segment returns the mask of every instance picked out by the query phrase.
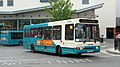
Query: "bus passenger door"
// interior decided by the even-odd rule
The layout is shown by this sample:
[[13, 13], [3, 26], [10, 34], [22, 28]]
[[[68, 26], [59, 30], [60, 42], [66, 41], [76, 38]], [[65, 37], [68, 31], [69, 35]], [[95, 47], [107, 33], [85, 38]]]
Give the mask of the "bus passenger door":
[[29, 29], [25, 29], [24, 32], [23, 43], [23, 47], [29, 49], [30, 49], [30, 30]]
[[64, 27], [65, 31], [65, 34], [64, 32], [65, 36], [65, 37], [63, 45], [65, 47], [64, 51], [68, 53], [72, 53], [71, 52], [73, 53], [73, 49], [72, 49], [74, 46], [74, 24], [69, 24], [65, 25], [65, 29]]

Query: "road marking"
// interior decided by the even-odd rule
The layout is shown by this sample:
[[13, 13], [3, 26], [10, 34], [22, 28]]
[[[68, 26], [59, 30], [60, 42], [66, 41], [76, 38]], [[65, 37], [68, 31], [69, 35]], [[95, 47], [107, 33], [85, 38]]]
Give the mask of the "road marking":
[[0, 65], [4, 65], [8, 63], [7, 62], [4, 62]]
[[45, 59], [23, 59], [21, 60], [0, 60], [0, 62], [4, 62], [15, 61], [31, 61], [42, 60], [47, 60]]
[[12, 65], [14, 63], [10, 62], [5, 62], [1, 65]]
[[120, 56], [120, 55], [113, 54], [109, 53], [105, 50], [101, 50], [102, 53], [109, 55], [109, 57], [116, 56]]
[[76, 60], [78, 59], [73, 59], [74, 61], [79, 62], [81, 61]]
[[12, 64], [15, 65], [17, 63], [15, 62]]
[[48, 59], [48, 64], [52, 64], [51, 63]]
[[[35, 62], [40, 61], [44, 61], [42, 62], [46, 61], [46, 63], [51, 64], [52, 64], [51, 60], [47, 59], [23, 59], [25, 60], [21, 59], [23, 60], [0, 60], [2, 66], [3, 65], [18, 65], [16, 64], [21, 65], [23, 61], [24, 62], [26, 63], [27, 61], [27, 63], [33, 61], [31, 62], [37, 61]], [[87, 58], [88, 59], [55, 59], [55, 63], [56, 62], [59, 64], [65, 64], [70, 63], [74, 63], [87, 62], [93, 62], [93, 61]]]
[[74, 63], [73, 61], [69, 60], [68, 59], [69, 62]]
[[111, 56], [99, 56], [103, 58], [108, 57], [113, 57]]
[[0, 65], [13, 65], [20, 64], [21, 65], [23, 63], [19, 62], [4, 62]]
[[101, 52], [105, 54], [109, 55], [111, 56], [109, 57], [114, 56], [108, 53], [104, 50], [101, 50]]
[[68, 63], [64, 60], [56, 60], [58, 64], [64, 63], [66, 64]]
[[81, 59], [79, 59], [79, 61], [83, 62], [87, 62]]
[[91, 62], [93, 61], [87, 58], [86, 60], [90, 62]]
[[22, 64], [22, 62], [19, 62], [19, 64]]
[[62, 61], [67, 64], [67, 62], [63, 60]]
[[60, 60], [56, 60], [58, 64], [61, 64]]

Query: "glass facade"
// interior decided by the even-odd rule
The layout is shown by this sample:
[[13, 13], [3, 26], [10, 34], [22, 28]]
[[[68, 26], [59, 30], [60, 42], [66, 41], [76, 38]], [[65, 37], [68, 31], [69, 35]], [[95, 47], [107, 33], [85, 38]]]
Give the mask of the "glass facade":
[[14, 0], [7, 0], [7, 6], [13, 6], [14, 4]]
[[23, 30], [23, 28], [25, 25], [36, 24], [48, 22], [48, 19], [9, 19], [11, 20], [7, 19], [5, 20], [0, 20], [1, 25], [3, 22], [4, 24], [4, 26], [0, 29], [3, 30]]
[[17, 30], [17, 20], [0, 20], [0, 23], [4, 23], [4, 25], [2, 29], [0, 30]]
[[19, 22], [19, 30], [22, 30], [25, 24], [26, 25], [30, 25], [30, 19], [20, 19]]
[[32, 19], [32, 24], [36, 24], [48, 22], [48, 19]]
[[3, 0], [0, 0], [0, 6], [3, 6]]
[[82, 0], [82, 4], [89, 4], [89, 0]]

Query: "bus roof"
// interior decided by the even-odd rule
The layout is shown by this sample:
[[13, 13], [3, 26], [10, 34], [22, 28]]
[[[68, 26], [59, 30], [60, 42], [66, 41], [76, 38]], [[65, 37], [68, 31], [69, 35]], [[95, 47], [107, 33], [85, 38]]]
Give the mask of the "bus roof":
[[[37, 24], [25, 25], [24, 27], [25, 29], [34, 28], [43, 27], [47, 27], [49, 23], [50, 24], [59, 24], [60, 25], [61, 24], [74, 23], [82, 23], [82, 21], [89, 21], [90, 20], [89, 24], [90, 23], [92, 22], [93, 23], [92, 21], [95, 21], [95, 23], [98, 23], [98, 21], [94, 19], [82, 18], [77, 18], [75, 19], [71, 19], [59, 21], [49, 22]], [[74, 21], [75, 22], [73, 22], [73, 21]], [[63, 23], [63, 22], [64, 22], [65, 23]]]
[[48, 26], [48, 23], [39, 23], [41, 24], [37, 24], [25, 25], [24, 28], [35, 28], [40, 27], [44, 27]]

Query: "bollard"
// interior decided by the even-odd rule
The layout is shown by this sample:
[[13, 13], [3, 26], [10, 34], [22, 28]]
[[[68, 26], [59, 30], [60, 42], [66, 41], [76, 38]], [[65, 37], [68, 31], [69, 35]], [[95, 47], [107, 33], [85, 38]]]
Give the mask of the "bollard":
[[114, 42], [114, 50], [116, 50], [117, 46], [115, 45], [117, 45], [116, 41], [117, 42], [115, 37]]
[[103, 35], [101, 35], [101, 43], [103, 43]]
[[103, 43], [103, 38], [101, 38], [101, 43]]
[[117, 46], [118, 46], [118, 50], [120, 51], [120, 38], [119, 41], [117, 42], [119, 42]]

